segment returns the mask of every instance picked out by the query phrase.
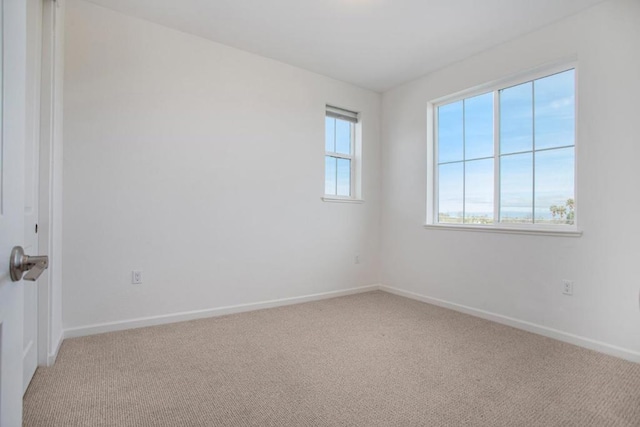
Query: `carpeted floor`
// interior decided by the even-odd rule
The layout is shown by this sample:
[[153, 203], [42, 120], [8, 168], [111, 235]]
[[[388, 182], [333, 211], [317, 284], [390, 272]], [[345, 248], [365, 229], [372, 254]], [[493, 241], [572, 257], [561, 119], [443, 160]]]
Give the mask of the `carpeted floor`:
[[54, 368], [39, 368], [24, 398], [25, 426], [433, 426], [640, 426], [640, 364], [636, 364], [463, 314], [381, 292], [370, 293], [215, 318], [65, 340]]

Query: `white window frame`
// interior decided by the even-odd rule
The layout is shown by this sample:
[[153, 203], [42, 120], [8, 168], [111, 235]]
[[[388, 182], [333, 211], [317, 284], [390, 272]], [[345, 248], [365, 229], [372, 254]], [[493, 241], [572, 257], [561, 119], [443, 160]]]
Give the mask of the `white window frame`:
[[[350, 141], [350, 154], [339, 153], [325, 150], [325, 156], [336, 158], [350, 160], [350, 195], [346, 196], [333, 194], [324, 194], [321, 199], [326, 202], [361, 203], [365, 200], [361, 199], [360, 183], [361, 167], [360, 163], [361, 145], [361, 113], [356, 112], [351, 110], [328, 104], [326, 104], [324, 118], [328, 116], [327, 112], [332, 112], [335, 119], [341, 119], [335, 116], [343, 114], [346, 119], [352, 123]], [[337, 184], [337, 175], [336, 177], [336, 186]], [[323, 172], [323, 177], [326, 178]]]
[[[578, 65], [576, 61], [564, 61], [562, 62], [544, 66], [522, 73], [433, 100], [427, 103], [427, 163], [428, 167], [427, 182], [427, 215], [425, 228], [430, 229], [509, 233], [519, 234], [534, 234], [571, 237], [578, 237], [582, 235], [582, 231], [578, 227], [578, 132], [577, 128], [578, 118]], [[500, 90], [539, 79], [571, 69], [575, 72], [575, 107], [574, 174], [574, 224], [540, 224], [502, 223], [498, 222], [500, 199], [499, 109], [498, 94]], [[494, 94], [494, 224], [462, 224], [438, 223], [438, 160], [437, 145], [437, 110], [439, 106], [490, 92]]]

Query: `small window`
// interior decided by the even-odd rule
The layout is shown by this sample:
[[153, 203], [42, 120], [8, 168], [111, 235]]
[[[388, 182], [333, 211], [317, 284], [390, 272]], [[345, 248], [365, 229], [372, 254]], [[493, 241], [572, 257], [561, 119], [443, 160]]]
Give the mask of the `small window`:
[[576, 227], [575, 176], [575, 70], [571, 68], [497, 86], [489, 90], [476, 90], [469, 96], [433, 103], [433, 188], [431, 224], [521, 228], [570, 229]]
[[327, 105], [325, 121], [325, 196], [339, 198], [355, 198], [356, 164], [356, 136], [358, 121], [357, 113]]

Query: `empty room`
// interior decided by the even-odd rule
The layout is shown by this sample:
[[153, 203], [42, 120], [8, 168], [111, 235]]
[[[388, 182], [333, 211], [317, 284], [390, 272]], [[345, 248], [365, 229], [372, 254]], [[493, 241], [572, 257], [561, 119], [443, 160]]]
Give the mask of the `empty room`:
[[232, 0], [0, 0], [2, 104], [0, 119], [0, 426], [640, 426], [640, 234], [631, 220], [639, 216], [640, 150], [640, 0]]

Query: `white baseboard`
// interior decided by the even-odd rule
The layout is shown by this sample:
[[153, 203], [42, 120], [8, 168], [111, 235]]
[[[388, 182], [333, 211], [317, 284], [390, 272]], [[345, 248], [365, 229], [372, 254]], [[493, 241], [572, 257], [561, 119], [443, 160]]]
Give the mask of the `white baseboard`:
[[98, 334], [103, 333], [158, 325], [225, 315], [308, 302], [373, 291], [380, 289], [378, 284], [342, 290], [333, 291], [302, 296], [245, 304], [170, 314], [119, 321], [102, 323], [67, 329], [64, 330], [64, 339]]
[[54, 364], [63, 339], [137, 328], [232, 314], [296, 304], [379, 290], [464, 313], [530, 332], [610, 355], [634, 362], [640, 363], [640, 353], [638, 352], [562, 331], [506, 316], [475, 308], [451, 302], [384, 285], [370, 285], [350, 289], [320, 293], [303, 296], [201, 310], [97, 324], [74, 328], [66, 329], [59, 339], [54, 353], [50, 354], [48, 358], [48, 367]]
[[638, 363], [640, 363], [640, 353], [632, 350], [623, 348], [602, 342], [554, 329], [529, 322], [494, 313], [447, 301], [422, 295], [412, 292], [380, 284], [379, 289], [386, 292], [442, 307], [506, 325], [575, 345], [610, 355]]
[[55, 343], [55, 348], [54, 346], [53, 352], [48, 353], [47, 358], [47, 365], [45, 366], [49, 367], [53, 366], [56, 360], [61, 346], [64, 339], [64, 332], [62, 332]]

